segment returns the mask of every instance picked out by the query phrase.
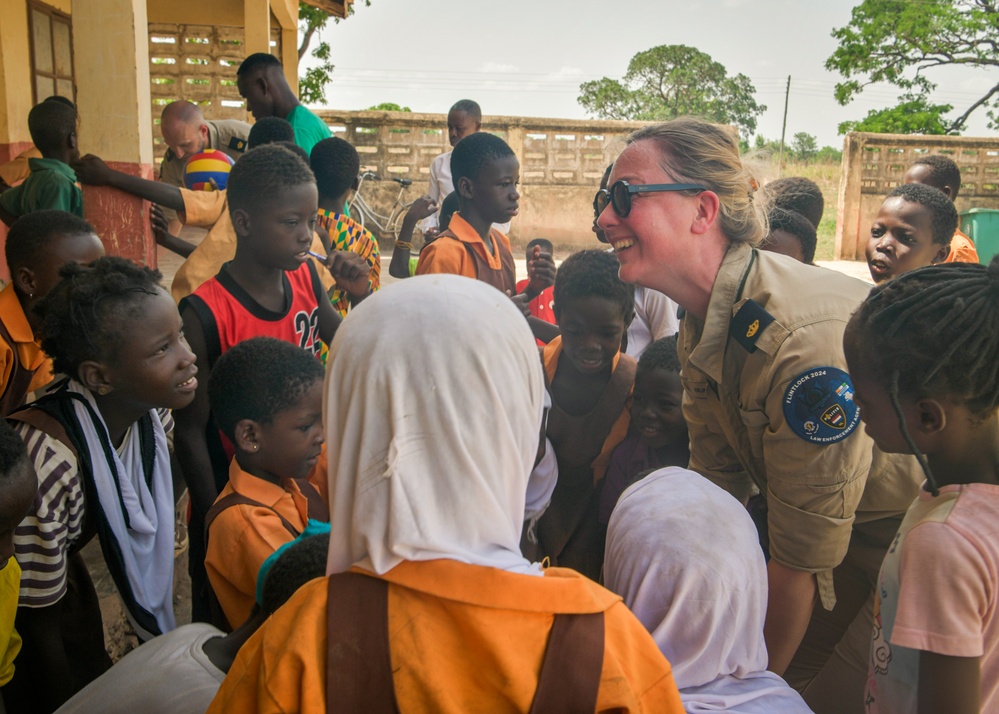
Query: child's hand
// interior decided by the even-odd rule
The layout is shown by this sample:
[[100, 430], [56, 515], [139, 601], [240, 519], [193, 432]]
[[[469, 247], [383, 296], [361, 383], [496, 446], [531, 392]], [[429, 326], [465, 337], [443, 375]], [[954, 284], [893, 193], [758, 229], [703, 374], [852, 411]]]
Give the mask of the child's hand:
[[508, 296], [514, 304], [521, 312], [525, 318], [530, 317], [529, 299], [527, 295], [523, 293], [516, 295], [510, 295], [509, 291], [506, 292]]
[[112, 171], [102, 159], [92, 154], [88, 154], [79, 158], [77, 161], [73, 162], [72, 167], [79, 181], [85, 185], [101, 186], [110, 185], [112, 178]]
[[164, 214], [161, 207], [157, 204], [151, 204], [150, 209], [150, 224], [154, 238], [158, 244], [163, 245], [167, 237], [171, 235], [169, 231], [169, 223]]
[[427, 195], [423, 195], [412, 203], [407, 212], [407, 216], [416, 218], [417, 220], [421, 220], [434, 214], [438, 209], [438, 204]]
[[335, 279], [337, 288], [345, 291], [353, 297], [365, 297], [369, 291], [369, 279], [371, 268], [365, 260], [355, 253], [348, 251], [332, 251], [327, 257], [325, 265]]
[[532, 259], [527, 264], [529, 283], [524, 292], [532, 299], [554, 284], [556, 272], [555, 264], [551, 253], [543, 252], [540, 246], [534, 246]]

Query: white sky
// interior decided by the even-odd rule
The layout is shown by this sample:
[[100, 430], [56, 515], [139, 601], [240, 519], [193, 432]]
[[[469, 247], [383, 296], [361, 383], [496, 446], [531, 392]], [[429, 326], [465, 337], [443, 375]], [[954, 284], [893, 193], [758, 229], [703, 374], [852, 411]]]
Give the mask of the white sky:
[[[758, 121], [757, 133], [779, 139], [787, 75], [792, 76], [787, 125], [787, 140], [801, 130], [817, 136], [820, 145], [842, 146], [836, 127], [840, 121], [862, 118], [869, 110], [894, 105], [898, 92], [890, 86], [866, 89], [851, 105], [842, 108], [833, 98], [833, 87], [840, 77], [822, 67], [836, 45], [830, 32], [848, 23], [854, 0], [503, 0], [373, 0], [369, 8], [360, 1], [353, 16], [324, 30], [336, 69], [327, 92], [327, 106], [343, 110], [363, 109], [382, 102], [394, 102], [416, 111], [445, 113], [456, 100], [468, 97], [479, 102], [485, 114], [570, 118], [587, 118], [577, 100], [579, 83], [604, 76], [621, 78], [633, 54], [661, 44], [687, 44], [709, 54], [732, 74], [744, 73], [753, 80], [759, 102], [769, 107]], [[999, 72], [960, 68], [929, 76], [940, 84], [934, 100], [955, 105], [954, 117], [999, 80]], [[980, 109], [963, 134], [970, 136], [996, 135], [986, 130], [985, 114]]]

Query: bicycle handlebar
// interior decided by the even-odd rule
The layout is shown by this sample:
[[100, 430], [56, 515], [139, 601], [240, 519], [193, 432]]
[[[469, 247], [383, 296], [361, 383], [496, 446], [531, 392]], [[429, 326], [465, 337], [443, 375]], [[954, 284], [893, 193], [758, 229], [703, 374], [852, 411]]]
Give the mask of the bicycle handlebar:
[[[382, 177], [375, 173], [371, 172], [363, 172], [360, 177], [361, 180], [368, 180], [381, 181]], [[401, 186], [406, 187], [411, 186], [413, 182], [411, 179], [392, 177], [391, 180], [400, 184]]]

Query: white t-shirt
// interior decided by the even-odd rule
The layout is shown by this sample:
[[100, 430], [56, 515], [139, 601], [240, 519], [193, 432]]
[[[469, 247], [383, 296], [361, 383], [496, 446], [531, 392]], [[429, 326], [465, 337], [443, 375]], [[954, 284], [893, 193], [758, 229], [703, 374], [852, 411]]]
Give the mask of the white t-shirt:
[[206, 712], [226, 674], [211, 662], [202, 647], [209, 638], [225, 635], [221, 630], [205, 623], [192, 623], [177, 628], [170, 632], [154, 638], [131, 652], [100, 677], [89, 684], [57, 710], [56, 714], [90, 714], [97, 711], [103, 714], [193, 714]]
[[627, 330], [628, 342], [626, 354], [637, 359], [653, 341], [676, 334], [679, 327], [679, 321], [677, 317], [677, 304], [662, 293], [640, 286], [635, 287], [635, 302], [636, 316]]

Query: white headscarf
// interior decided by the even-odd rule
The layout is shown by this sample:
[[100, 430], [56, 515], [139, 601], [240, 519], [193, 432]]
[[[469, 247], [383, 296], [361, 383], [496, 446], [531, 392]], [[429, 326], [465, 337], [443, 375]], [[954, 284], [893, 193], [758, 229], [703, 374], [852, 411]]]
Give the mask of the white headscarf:
[[522, 315], [502, 292], [477, 280], [448, 275], [414, 277], [377, 292], [351, 311], [331, 344], [327, 380], [326, 410], [330, 489], [331, 531], [328, 573], [343, 572], [355, 564], [381, 575], [401, 562], [447, 559], [523, 573], [540, 573], [540, 568], [524, 559], [519, 547], [528, 477], [536, 457], [543, 405], [543, 375], [536, 344]]
[[762, 633], [767, 605], [767, 576], [756, 530], [748, 513], [736, 499], [698, 474], [672, 466], [655, 472], [627, 489], [618, 502], [609, 523], [604, 571], [607, 587], [620, 595], [651, 634], [670, 663], [687, 712], [720, 711], [761, 714], [810, 712], [802, 699], [779, 676], [766, 671], [768, 656]]

